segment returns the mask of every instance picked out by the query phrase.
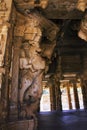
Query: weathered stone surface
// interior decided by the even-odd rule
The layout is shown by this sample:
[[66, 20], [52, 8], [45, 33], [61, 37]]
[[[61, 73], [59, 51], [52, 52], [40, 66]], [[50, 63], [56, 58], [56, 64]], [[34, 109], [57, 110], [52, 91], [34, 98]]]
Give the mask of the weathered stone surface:
[[[78, 11], [79, 5], [80, 7], [78, 0], [65, 0], [67, 1], [63, 0], [42, 0], [43, 6], [46, 2], [48, 3], [44, 5], [46, 5], [43, 11], [45, 16], [50, 19], [70, 19], [68, 18], [73, 19], [81, 19], [82, 15], [83, 14], [79, 11], [80, 9]], [[16, 7], [21, 11], [23, 12], [23, 10], [28, 9], [28, 10], [33, 8], [35, 7], [34, 0], [29, 0], [28, 2], [24, 2], [23, 0], [16, 1], [18, 0], [14, 0], [15, 4], [16, 2]], [[37, 7], [41, 6], [43, 8], [40, 4], [38, 5], [37, 6]]]
[[[72, 11], [76, 9], [76, 6], [77, 0], [65, 0], [67, 1], [63, 0], [53, 0], [55, 1], [50, 0], [48, 6], [45, 11], [45, 13], [46, 17], [56, 19], [64, 19], [65, 17], [65, 19], [69, 17], [71, 17], [70, 15], [70, 11], [74, 16], [75, 15], [74, 11], [73, 14]], [[72, 18], [74, 18], [73, 16]]]
[[25, 130], [29, 129], [30, 130], [34, 130], [34, 120], [32, 118], [31, 120], [17, 121], [9, 123], [2, 124], [0, 125], [0, 129], [7, 130], [11, 129], [12, 130], [24, 130], [25, 128]]

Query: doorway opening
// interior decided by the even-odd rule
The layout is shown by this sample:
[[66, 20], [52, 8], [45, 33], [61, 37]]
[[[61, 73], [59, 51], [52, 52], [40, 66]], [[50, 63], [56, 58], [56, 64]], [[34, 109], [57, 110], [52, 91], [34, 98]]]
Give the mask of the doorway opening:
[[43, 88], [43, 92], [42, 97], [40, 103], [40, 109], [41, 113], [42, 111], [46, 112], [47, 111], [51, 111], [50, 102], [50, 93], [49, 88]]
[[50, 101], [51, 103], [50, 98], [50, 89], [48, 85], [47, 87], [47, 81], [43, 81], [43, 91], [40, 103], [40, 112], [52, 111], [51, 110], [51, 106], [50, 103], [51, 105]]

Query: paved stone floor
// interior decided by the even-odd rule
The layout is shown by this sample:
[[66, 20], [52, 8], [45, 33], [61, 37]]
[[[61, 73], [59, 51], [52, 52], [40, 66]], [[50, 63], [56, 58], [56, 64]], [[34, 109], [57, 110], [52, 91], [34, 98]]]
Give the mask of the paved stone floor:
[[41, 112], [39, 115], [39, 126], [38, 130], [87, 130], [87, 111], [65, 111], [63, 112]]

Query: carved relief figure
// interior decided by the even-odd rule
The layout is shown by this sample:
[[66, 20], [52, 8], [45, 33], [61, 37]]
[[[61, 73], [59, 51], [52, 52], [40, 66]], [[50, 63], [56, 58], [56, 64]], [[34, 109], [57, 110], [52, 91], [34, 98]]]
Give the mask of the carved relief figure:
[[[21, 40], [22, 46], [21, 44], [20, 61], [20, 79], [19, 92], [20, 110], [20, 116], [26, 118], [34, 118], [36, 122], [36, 119], [37, 121], [36, 114], [37, 110], [38, 110], [41, 97], [42, 93], [42, 80], [44, 75], [45, 69], [47, 69], [48, 64], [51, 59], [54, 49], [56, 45], [56, 39], [57, 33], [59, 30], [59, 29], [54, 23], [49, 20], [48, 20], [40, 13], [35, 9], [29, 10], [30, 9], [25, 9], [27, 10], [17, 12], [17, 16], [16, 25], [14, 31], [14, 37], [22, 37], [22, 42]], [[45, 42], [44, 40], [45, 37]], [[37, 125], [37, 122], [36, 123]]]
[[[41, 58], [37, 51], [37, 46], [36, 48], [31, 46], [27, 41], [27, 43], [25, 42], [23, 46], [24, 50], [21, 51], [22, 55], [20, 59], [20, 63], [21, 75], [21, 82], [20, 97], [20, 101], [22, 104], [23, 100], [25, 91], [30, 87], [32, 88], [29, 89], [33, 88], [31, 86], [31, 83], [33, 87], [33, 81], [35, 82], [36, 77], [40, 75], [39, 74], [42, 72], [39, 70], [44, 70], [45, 68], [45, 62], [43, 58]], [[33, 95], [34, 97], [34, 93], [32, 92], [31, 91], [32, 95], [31, 96]], [[35, 89], [39, 90], [38, 89], [37, 87], [39, 87], [38, 85]]]

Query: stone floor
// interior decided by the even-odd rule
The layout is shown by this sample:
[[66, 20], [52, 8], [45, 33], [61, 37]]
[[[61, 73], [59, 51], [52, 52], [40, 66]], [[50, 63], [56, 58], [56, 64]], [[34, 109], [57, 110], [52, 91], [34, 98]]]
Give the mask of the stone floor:
[[63, 112], [41, 112], [39, 115], [39, 126], [38, 130], [87, 130], [87, 111], [65, 111]]

